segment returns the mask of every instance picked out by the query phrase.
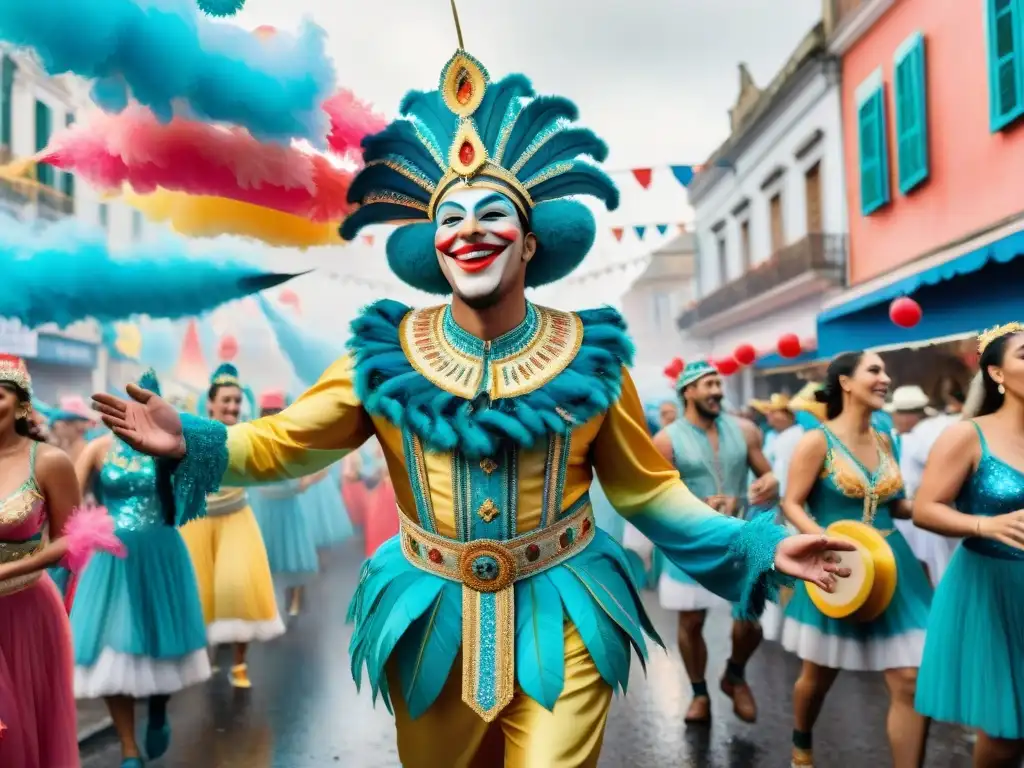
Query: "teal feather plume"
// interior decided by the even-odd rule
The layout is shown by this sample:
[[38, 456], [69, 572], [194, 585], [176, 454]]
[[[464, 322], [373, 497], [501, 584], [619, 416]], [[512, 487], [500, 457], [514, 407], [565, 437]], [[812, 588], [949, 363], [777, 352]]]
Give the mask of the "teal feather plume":
[[488, 152], [493, 156], [501, 133], [501, 127], [508, 112], [514, 102], [518, 107], [521, 99], [535, 96], [531, 83], [523, 74], [512, 74], [488, 86], [484, 99], [474, 120], [479, 135]]
[[458, 127], [459, 119], [448, 109], [438, 91], [413, 91], [407, 93], [400, 104], [399, 113], [403, 115], [414, 117], [421, 122], [421, 130], [428, 132], [436, 147], [449, 147], [453, 137]]
[[619, 204], [619, 191], [609, 176], [596, 166], [582, 160], [575, 160], [568, 163], [569, 169], [531, 186], [532, 179], [525, 182], [534, 200], [537, 203], [575, 195], [583, 195], [595, 197], [603, 201], [609, 210], [615, 210]]
[[626, 635], [595, 601], [579, 580], [567, 570], [556, 567], [546, 573], [558, 592], [566, 614], [579, 633], [602, 678], [614, 689], [621, 687], [624, 693], [627, 689], [630, 664], [630, 642]]
[[599, 559], [581, 564], [567, 563], [563, 566], [580, 581], [598, 604], [607, 614], [628, 636], [641, 662], [646, 670], [647, 647], [640, 622], [634, 611], [633, 615], [623, 606], [628, 605], [629, 588], [619, 574], [611, 567], [601, 567], [603, 563]]
[[145, 371], [139, 379], [138, 386], [155, 394], [160, 397], [161, 391], [160, 384], [155, 371], [151, 368]]
[[445, 582], [441, 578], [422, 571], [417, 571], [418, 578], [411, 581], [391, 608], [384, 622], [375, 634], [375, 642], [370, 662], [383, 675], [385, 665], [398, 642], [412, 624], [422, 616], [436, 600]]
[[443, 584], [441, 591], [430, 609], [417, 619], [400, 641], [395, 651], [403, 698], [412, 718], [417, 718], [429, 708], [443, 689], [462, 644], [462, 596], [461, 587], [453, 582]]
[[541, 573], [517, 584], [515, 588], [516, 654], [516, 674], [519, 685], [525, 693], [551, 712], [564, 687], [565, 660], [564, 645], [564, 616], [558, 592], [546, 574]]
[[565, 97], [557, 96], [539, 96], [531, 101], [525, 106], [513, 125], [502, 160], [506, 166], [511, 168], [534, 142], [540, 140], [545, 132], [557, 129], [565, 122], [575, 121], [578, 117], [578, 109], [574, 103]]
[[410, 570], [397, 576], [385, 585], [369, 610], [363, 621], [358, 621], [350, 643], [350, 651], [353, 656], [352, 663], [358, 669], [365, 664], [374, 702], [377, 696], [382, 669], [374, 666], [374, 654], [377, 638], [388, 618], [392, 609], [401, 599], [405, 589], [421, 577], [422, 572]]
[[567, 128], [560, 131], [546, 141], [528, 161], [520, 168], [519, 177], [523, 179], [530, 179], [545, 168], [556, 163], [572, 161], [584, 154], [601, 163], [606, 159], [608, 152], [607, 144], [588, 128]]

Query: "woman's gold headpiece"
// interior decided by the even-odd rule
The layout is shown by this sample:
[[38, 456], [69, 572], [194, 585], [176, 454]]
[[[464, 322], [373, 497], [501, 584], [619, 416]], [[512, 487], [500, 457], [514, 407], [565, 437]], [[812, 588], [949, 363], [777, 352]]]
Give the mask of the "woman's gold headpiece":
[[988, 346], [997, 339], [1005, 336], [1024, 332], [1024, 324], [1017, 322], [1013, 322], [994, 327], [985, 331], [978, 336], [978, 351], [979, 355], [983, 354]]

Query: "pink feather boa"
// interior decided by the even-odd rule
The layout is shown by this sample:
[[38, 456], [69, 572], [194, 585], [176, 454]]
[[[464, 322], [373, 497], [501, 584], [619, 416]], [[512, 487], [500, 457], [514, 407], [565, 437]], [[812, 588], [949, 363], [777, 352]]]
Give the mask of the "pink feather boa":
[[124, 544], [116, 535], [114, 521], [103, 507], [88, 507], [77, 509], [65, 523], [62, 535], [67, 544], [67, 551], [59, 564], [75, 574], [82, 572], [94, 552], [104, 551], [122, 559], [128, 554]]
[[[160, 188], [198, 196], [221, 197], [285, 212], [315, 222], [341, 221], [351, 210], [346, 196], [355, 171], [338, 167], [330, 158], [292, 146], [260, 142], [242, 128], [217, 126], [178, 118], [164, 124], [145, 108], [134, 104], [119, 114], [101, 113], [58, 134], [40, 155], [38, 160], [79, 175], [101, 189], [118, 190], [126, 183], [138, 194], [148, 194]], [[366, 134], [382, 130], [386, 121], [348, 91], [339, 91], [323, 105], [331, 119], [330, 148], [357, 168], [361, 163], [361, 141]]]

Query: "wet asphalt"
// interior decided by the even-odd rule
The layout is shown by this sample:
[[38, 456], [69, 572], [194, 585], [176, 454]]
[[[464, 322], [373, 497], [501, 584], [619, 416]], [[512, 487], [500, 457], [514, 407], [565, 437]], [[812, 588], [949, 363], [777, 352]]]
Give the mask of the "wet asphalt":
[[[358, 694], [351, 678], [347, 651], [351, 628], [345, 624], [345, 612], [356, 583], [362, 550], [360, 542], [351, 542], [331, 553], [322, 574], [308, 589], [306, 612], [290, 621], [287, 635], [271, 643], [251, 649], [250, 674], [254, 687], [249, 691], [233, 690], [223, 675], [173, 698], [171, 708], [174, 737], [170, 751], [160, 760], [147, 763], [147, 768], [327, 768], [333, 765], [355, 768], [398, 768], [393, 721], [382, 704], [372, 708], [368, 690]], [[733, 717], [730, 704], [712, 684], [715, 719], [710, 728], [687, 728], [682, 721], [691, 696], [675, 643], [665, 652], [653, 648], [646, 681], [639, 664], [634, 664], [628, 696], [614, 701], [600, 768], [783, 768], [787, 766], [792, 725], [790, 692], [800, 664], [776, 645], [765, 644], [750, 663], [747, 673], [761, 707], [757, 724], [747, 725]], [[815, 750], [819, 768], [842, 766], [855, 768], [891, 765], [885, 733], [886, 693], [879, 675], [850, 673], [840, 676], [828, 699], [815, 733]], [[961, 730], [937, 724], [931, 729], [927, 768], [969, 768], [970, 744]], [[717, 680], [729, 651], [729, 614], [723, 609], [708, 620], [709, 680]], [[83, 768], [116, 768], [121, 764], [116, 742], [108, 732], [83, 745]], [[674, 638], [675, 618], [659, 609], [653, 592], [645, 596], [653, 617], [666, 642]]]

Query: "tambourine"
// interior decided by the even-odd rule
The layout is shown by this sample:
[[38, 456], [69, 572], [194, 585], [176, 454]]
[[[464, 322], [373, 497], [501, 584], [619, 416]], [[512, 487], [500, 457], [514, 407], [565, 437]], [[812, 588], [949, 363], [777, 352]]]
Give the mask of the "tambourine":
[[826, 530], [826, 535], [853, 543], [856, 547], [855, 551], [834, 553], [841, 561], [841, 565], [851, 569], [850, 577], [837, 579], [834, 592], [829, 593], [811, 583], [807, 584], [808, 593], [815, 606], [828, 617], [838, 619], [848, 618], [862, 622], [872, 621], [880, 616], [888, 607], [893, 597], [897, 582], [897, 572], [894, 554], [886, 539], [874, 528], [862, 522], [853, 520], [843, 520], [832, 524]]

